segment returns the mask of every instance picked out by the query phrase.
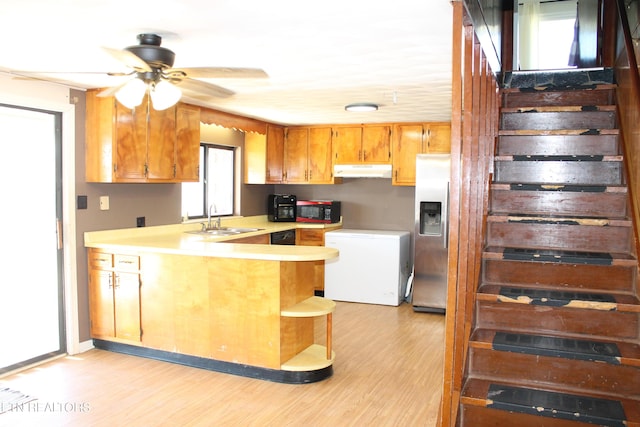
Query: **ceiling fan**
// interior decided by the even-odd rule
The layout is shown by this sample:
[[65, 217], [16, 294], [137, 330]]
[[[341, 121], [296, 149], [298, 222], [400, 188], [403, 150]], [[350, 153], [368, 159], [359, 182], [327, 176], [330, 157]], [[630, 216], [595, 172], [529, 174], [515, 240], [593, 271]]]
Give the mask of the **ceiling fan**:
[[[211, 98], [224, 98], [234, 95], [233, 91], [214, 84], [199, 80], [197, 78], [265, 78], [269, 76], [261, 69], [251, 68], [212, 67], [173, 68], [175, 53], [171, 50], [161, 46], [162, 36], [151, 33], [142, 33], [137, 36], [139, 44], [120, 49], [102, 47], [106, 52], [129, 68], [131, 72], [107, 72], [108, 76], [131, 76], [132, 78], [122, 84], [107, 88], [101, 91], [98, 96], [115, 96], [119, 102], [129, 108], [134, 108], [142, 103], [144, 96], [148, 91], [153, 109], [162, 110], [170, 107], [179, 101], [183, 93], [191, 98], [205, 100]], [[52, 74], [49, 72], [8, 71], [9, 73], [28, 79], [42, 79], [42, 74]]]
[[127, 47], [121, 50], [108, 48], [103, 48], [115, 58], [133, 70], [129, 74], [117, 73], [108, 73], [112, 75], [133, 75], [132, 79], [123, 84], [103, 90], [98, 96], [109, 96], [114, 95], [125, 106], [133, 108], [141, 103], [145, 93], [149, 91], [153, 107], [157, 110], [165, 109], [175, 104], [181, 97], [183, 91], [194, 98], [229, 97], [235, 93], [223, 87], [196, 79], [201, 78], [264, 78], [268, 76], [262, 69], [248, 68], [211, 67], [181, 68], [172, 68], [175, 58], [175, 52], [161, 46], [162, 37], [156, 34], [142, 33], [137, 36], [140, 44]]

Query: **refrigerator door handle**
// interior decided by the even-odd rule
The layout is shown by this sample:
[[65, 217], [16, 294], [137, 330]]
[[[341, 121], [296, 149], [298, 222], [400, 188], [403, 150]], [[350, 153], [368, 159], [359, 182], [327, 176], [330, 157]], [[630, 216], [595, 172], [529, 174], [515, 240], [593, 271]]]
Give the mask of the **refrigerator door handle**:
[[448, 244], [449, 222], [449, 188], [450, 184], [448, 181], [446, 191], [444, 203], [441, 216], [443, 237], [444, 247], [446, 249], [448, 248]]
[[447, 192], [444, 197], [445, 197], [443, 211], [441, 216], [443, 224], [442, 225], [442, 231], [444, 243], [444, 247], [446, 250], [449, 246], [449, 183], [447, 180]]

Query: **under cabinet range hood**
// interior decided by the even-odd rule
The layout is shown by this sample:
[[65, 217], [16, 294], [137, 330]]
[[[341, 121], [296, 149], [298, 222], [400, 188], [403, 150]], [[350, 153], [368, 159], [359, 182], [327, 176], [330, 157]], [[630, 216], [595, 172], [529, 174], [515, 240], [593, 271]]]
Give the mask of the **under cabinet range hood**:
[[337, 178], [392, 178], [392, 166], [389, 164], [353, 164], [351, 165], [334, 165], [334, 176]]

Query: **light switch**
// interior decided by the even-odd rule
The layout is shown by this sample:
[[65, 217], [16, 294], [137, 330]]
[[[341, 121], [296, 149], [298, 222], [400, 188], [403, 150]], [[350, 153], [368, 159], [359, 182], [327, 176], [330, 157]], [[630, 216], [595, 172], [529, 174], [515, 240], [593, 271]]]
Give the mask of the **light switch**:
[[109, 210], [109, 196], [100, 196], [99, 201], [100, 206], [100, 210]]

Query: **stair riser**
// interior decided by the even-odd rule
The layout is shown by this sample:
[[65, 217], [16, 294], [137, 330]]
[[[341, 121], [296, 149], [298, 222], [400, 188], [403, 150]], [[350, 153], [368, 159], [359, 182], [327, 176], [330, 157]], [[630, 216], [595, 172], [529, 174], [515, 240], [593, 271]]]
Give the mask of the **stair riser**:
[[605, 90], [566, 91], [546, 91], [534, 92], [528, 91], [524, 92], [514, 91], [508, 91], [503, 94], [502, 101], [502, 106], [509, 108], [524, 107], [547, 106], [563, 106], [568, 105], [585, 106], [610, 105], [613, 103], [614, 95], [613, 90], [607, 89]]
[[606, 192], [598, 193], [562, 191], [529, 191], [493, 190], [491, 196], [490, 209], [492, 213], [541, 215], [550, 214], [568, 216], [576, 216], [606, 218], [626, 218], [627, 193], [610, 193]]
[[508, 222], [487, 222], [487, 242], [488, 246], [522, 248], [567, 250], [591, 252], [626, 253], [632, 250], [631, 241], [632, 231], [631, 227], [544, 224]]
[[594, 162], [552, 161], [509, 161], [497, 160], [495, 164], [495, 172], [494, 181], [504, 183], [536, 183], [583, 184], [606, 185], [620, 185], [622, 181], [622, 166], [620, 162], [612, 161]]
[[532, 262], [486, 259], [483, 266], [483, 283], [504, 284], [535, 285], [540, 288], [563, 288], [587, 291], [592, 289], [606, 292], [615, 291], [632, 293], [634, 289], [635, 277], [635, 267], [619, 266], [581, 265], [554, 263]]
[[575, 308], [554, 307], [516, 303], [477, 301], [477, 327], [485, 329], [494, 329], [508, 331], [518, 331], [536, 335], [555, 334], [561, 331], [569, 336], [581, 336], [591, 339], [606, 339], [637, 340], [639, 335], [639, 321], [637, 313], [626, 313], [614, 311], [590, 310]]
[[620, 154], [617, 135], [508, 135], [499, 137], [498, 144], [497, 154], [501, 156], [510, 155], [616, 155]]
[[460, 425], [466, 427], [502, 427], [506, 426], [521, 427], [594, 427], [594, 424], [559, 419], [547, 417], [541, 417], [533, 415], [517, 413], [477, 406], [469, 405], [461, 405], [461, 421]]
[[570, 391], [576, 393], [590, 392], [602, 395], [608, 394], [625, 398], [640, 398], [640, 390], [636, 384], [640, 384], [640, 368], [631, 366], [615, 365], [607, 363], [579, 360], [572, 360], [559, 357], [542, 356], [486, 349], [471, 348], [469, 363], [469, 376], [476, 378], [483, 378], [491, 381], [516, 383], [520, 386]]
[[501, 113], [500, 129], [505, 130], [518, 130], [522, 129], [533, 130], [557, 130], [580, 129], [614, 129], [616, 126], [616, 115], [614, 111], [581, 111], [579, 112], [527, 112], [505, 113]]

